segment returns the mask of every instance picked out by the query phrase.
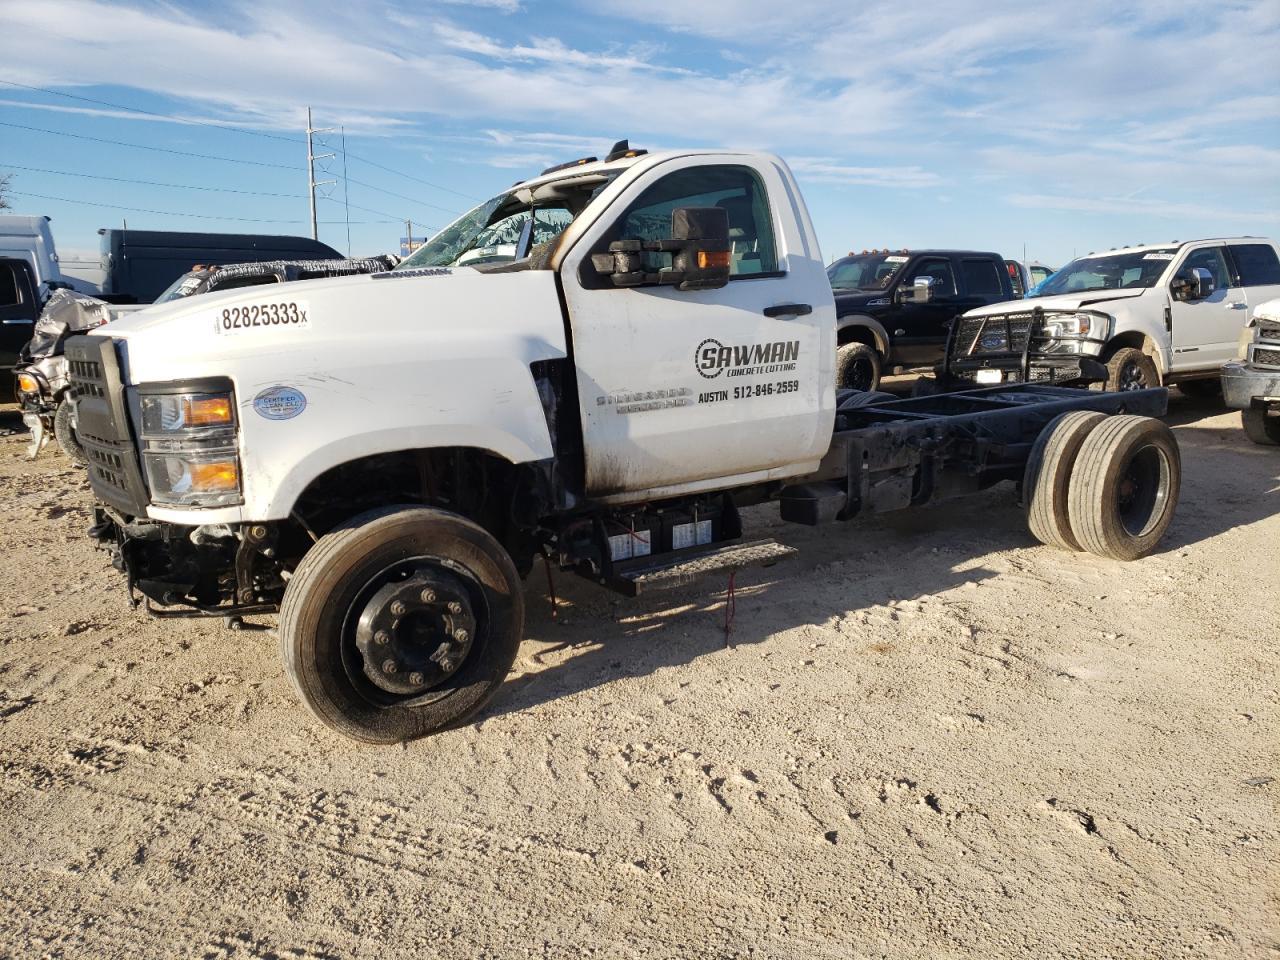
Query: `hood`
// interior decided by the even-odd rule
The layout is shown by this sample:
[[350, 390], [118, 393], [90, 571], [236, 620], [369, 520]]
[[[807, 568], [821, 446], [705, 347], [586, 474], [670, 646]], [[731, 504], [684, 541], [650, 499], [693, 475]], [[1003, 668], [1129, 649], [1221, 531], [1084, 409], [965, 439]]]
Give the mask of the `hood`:
[[869, 309], [877, 309], [890, 306], [892, 302], [892, 294], [888, 291], [846, 290], [832, 290], [839, 314], [843, 314], [852, 309], [864, 310]]
[[1276, 298], [1259, 304], [1254, 310], [1252, 316], [1254, 320], [1266, 320], [1272, 322], [1280, 322], [1280, 298]]
[[1133, 299], [1151, 291], [1147, 288], [1128, 290], [1094, 291], [1045, 297], [1037, 297], [999, 303], [976, 308], [967, 312], [965, 316], [982, 316], [1024, 312], [1039, 307], [1047, 311], [1070, 311], [1092, 308], [1097, 305], [1120, 300]]

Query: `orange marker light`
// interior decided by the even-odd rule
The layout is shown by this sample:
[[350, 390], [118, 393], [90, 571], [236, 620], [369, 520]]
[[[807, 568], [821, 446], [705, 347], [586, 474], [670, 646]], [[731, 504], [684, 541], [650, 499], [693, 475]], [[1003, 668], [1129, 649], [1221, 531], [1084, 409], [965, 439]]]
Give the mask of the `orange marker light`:
[[233, 423], [233, 415], [229, 397], [223, 396], [189, 397], [183, 399], [183, 421], [185, 426], [192, 427], [227, 425]]
[[236, 491], [239, 485], [237, 464], [234, 460], [205, 463], [193, 463], [189, 466], [192, 490], [203, 492], [223, 492]]
[[35, 378], [31, 374], [22, 373], [17, 376], [17, 384], [19, 392], [38, 392], [38, 384]]
[[698, 251], [697, 263], [699, 269], [724, 268], [728, 268], [730, 265], [731, 256], [729, 251]]

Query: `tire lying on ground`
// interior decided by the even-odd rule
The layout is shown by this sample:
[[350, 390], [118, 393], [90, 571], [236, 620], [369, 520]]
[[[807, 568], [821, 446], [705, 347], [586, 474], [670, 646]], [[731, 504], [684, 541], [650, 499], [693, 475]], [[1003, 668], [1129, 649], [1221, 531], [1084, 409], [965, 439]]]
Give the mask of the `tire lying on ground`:
[[54, 421], [54, 429], [55, 437], [61, 450], [77, 465], [82, 467], [87, 465], [87, 457], [75, 434], [73, 424], [73, 406], [71, 402], [65, 400], [57, 406]]
[[1157, 419], [1133, 416], [1111, 416], [1093, 429], [1080, 448], [1069, 482], [1068, 509], [1071, 530], [1082, 549], [1099, 556], [1122, 560], [1138, 559], [1152, 552], [1168, 529], [1179, 496], [1181, 472], [1180, 451], [1170, 428]]
[[1250, 440], [1257, 444], [1264, 445], [1280, 445], [1280, 414], [1271, 415], [1265, 410], [1247, 409], [1241, 411], [1242, 426]]
[[462, 517], [442, 510], [404, 505], [365, 512], [323, 536], [302, 559], [286, 589], [280, 613], [280, 648], [287, 674], [301, 700], [319, 720], [344, 735], [367, 743], [390, 744], [422, 737], [462, 723], [491, 700], [513, 664], [522, 637], [524, 616], [522, 583], [507, 552], [485, 529]]
[[1060, 415], [1045, 426], [1038, 437], [1028, 458], [1023, 481], [1023, 498], [1029, 528], [1034, 536], [1043, 543], [1066, 550], [1079, 551], [1081, 546], [1072, 532], [1068, 506], [1069, 481], [1080, 450], [1089, 434], [1107, 418], [1104, 414], [1094, 411], [1074, 411]]

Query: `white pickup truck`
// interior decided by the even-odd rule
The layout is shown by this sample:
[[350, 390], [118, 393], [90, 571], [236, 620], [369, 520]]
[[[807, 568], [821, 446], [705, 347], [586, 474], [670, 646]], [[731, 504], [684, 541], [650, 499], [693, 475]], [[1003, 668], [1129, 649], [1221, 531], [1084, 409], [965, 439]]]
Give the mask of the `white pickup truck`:
[[[299, 696], [318, 718], [351, 738], [394, 743], [459, 723], [491, 698], [511, 666], [523, 633], [523, 576], [538, 557], [627, 594], [687, 581], [695, 573], [774, 561], [794, 551], [772, 541], [742, 542], [741, 507], [776, 502], [784, 519], [812, 524], [904, 508], [1012, 480], [1022, 485], [1031, 531], [1044, 542], [1128, 560], [1152, 551], [1170, 522], [1179, 487], [1178, 447], [1159, 417], [1168, 399], [1163, 388], [1120, 395], [1032, 385], [905, 400], [835, 389], [836, 312], [818, 243], [796, 181], [780, 158], [756, 153], [688, 151], [647, 154], [623, 142], [607, 155], [555, 167], [480, 204], [387, 273], [230, 291], [154, 306], [68, 342], [80, 433], [100, 507], [94, 529], [154, 614], [238, 617], [278, 610], [283, 660]], [[493, 235], [519, 237], [508, 251], [488, 251]], [[483, 264], [470, 256], [477, 243], [487, 245]]]
[[1235, 357], [1250, 310], [1280, 295], [1280, 249], [1271, 241], [1253, 236], [1128, 247], [1082, 256], [1060, 269], [1023, 300], [981, 307], [967, 312], [954, 324], [940, 376], [949, 386], [1017, 382], [1102, 382], [1107, 390], [1131, 390], [1175, 383], [1187, 394], [1217, 394], [1221, 364]]

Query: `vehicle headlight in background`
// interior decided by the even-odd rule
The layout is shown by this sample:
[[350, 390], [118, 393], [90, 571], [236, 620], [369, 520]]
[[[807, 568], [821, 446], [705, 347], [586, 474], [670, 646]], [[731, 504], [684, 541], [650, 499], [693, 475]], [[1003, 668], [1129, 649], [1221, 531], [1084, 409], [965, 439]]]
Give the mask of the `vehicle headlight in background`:
[[142, 458], [153, 502], [181, 506], [225, 506], [242, 502], [236, 432], [235, 400], [232, 389], [203, 391], [148, 392], [146, 385], [139, 388]]
[[1061, 353], [1091, 355], [1098, 355], [1111, 335], [1114, 319], [1106, 314], [1087, 312], [1079, 312], [1072, 314], [1046, 314], [1036, 337], [1050, 341], [1044, 347], [1044, 353]]

